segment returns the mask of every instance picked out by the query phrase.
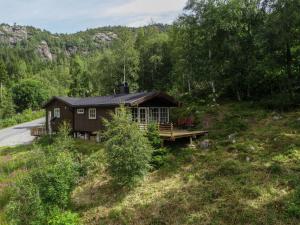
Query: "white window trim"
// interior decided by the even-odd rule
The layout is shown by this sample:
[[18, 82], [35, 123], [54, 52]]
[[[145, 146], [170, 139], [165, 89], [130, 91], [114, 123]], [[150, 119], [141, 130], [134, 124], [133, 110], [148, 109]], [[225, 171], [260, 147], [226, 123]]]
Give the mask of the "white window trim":
[[[97, 117], [97, 113], [96, 108], [89, 108], [88, 113], [88, 118], [91, 120], [95, 120]], [[91, 112], [94, 111], [94, 115], [92, 116], [91, 117]]]
[[61, 114], [60, 116], [60, 108], [54, 108], [54, 113], [53, 114], [54, 118], [60, 118]]
[[79, 108], [81, 109], [77, 109], [77, 114], [84, 114], [85, 110], [84, 108]]

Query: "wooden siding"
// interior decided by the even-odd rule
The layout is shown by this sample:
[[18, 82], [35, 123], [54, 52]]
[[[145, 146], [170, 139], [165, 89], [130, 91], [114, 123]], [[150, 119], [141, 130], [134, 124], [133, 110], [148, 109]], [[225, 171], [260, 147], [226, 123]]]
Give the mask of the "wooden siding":
[[[94, 132], [99, 131], [104, 129], [103, 121], [104, 117], [105, 119], [109, 119], [114, 111], [114, 108], [99, 108], [93, 107], [85, 108], [81, 107], [83, 108], [75, 108], [74, 115], [75, 120], [74, 127], [74, 131], [77, 132]], [[89, 119], [89, 117], [88, 112], [89, 108], [96, 108], [96, 119]], [[77, 109], [84, 109], [84, 114], [79, 114], [77, 113]]]
[[[51, 127], [54, 132], [58, 131], [58, 129], [60, 125], [64, 121], [68, 122], [70, 124], [70, 128], [73, 129], [73, 109], [66, 104], [60, 101], [56, 100], [50, 103], [45, 110], [46, 112], [46, 130], [49, 131], [48, 122], [48, 117], [49, 113], [47, 112], [51, 111], [52, 117]], [[60, 108], [60, 118], [57, 118], [53, 120], [54, 116], [54, 108]]]

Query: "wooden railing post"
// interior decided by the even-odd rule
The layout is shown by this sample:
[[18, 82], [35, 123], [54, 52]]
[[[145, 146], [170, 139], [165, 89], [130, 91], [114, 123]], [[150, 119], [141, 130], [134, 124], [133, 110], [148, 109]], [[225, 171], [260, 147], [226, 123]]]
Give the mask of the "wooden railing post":
[[171, 138], [173, 139], [174, 138], [173, 135], [173, 124], [172, 122], [170, 126]]

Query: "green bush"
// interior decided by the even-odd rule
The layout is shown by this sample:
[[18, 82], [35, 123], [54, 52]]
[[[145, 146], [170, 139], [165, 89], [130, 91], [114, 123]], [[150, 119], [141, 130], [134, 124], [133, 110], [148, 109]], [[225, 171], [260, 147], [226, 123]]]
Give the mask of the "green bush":
[[166, 148], [158, 148], [160, 149], [155, 149], [152, 154], [151, 164], [152, 168], [157, 169], [158, 169], [164, 165], [167, 161], [167, 156], [168, 152]]
[[156, 149], [160, 148], [161, 144], [161, 141], [158, 128], [157, 124], [153, 123], [150, 123], [147, 130], [147, 137], [150, 143], [154, 149]]
[[126, 111], [125, 107], [121, 107], [117, 114], [112, 115], [112, 119], [110, 122], [106, 120], [105, 123], [107, 127], [105, 134], [107, 138], [106, 145], [106, 152], [108, 164], [108, 170], [113, 179], [115, 183], [121, 186], [130, 186], [134, 184], [144, 176], [150, 167], [150, 163], [152, 151], [152, 148], [148, 140], [145, 136], [144, 132], [141, 132], [138, 125], [130, 120], [130, 115]]
[[73, 148], [74, 146], [74, 139], [70, 136], [71, 132], [70, 124], [64, 121], [61, 125], [60, 124], [59, 130], [54, 140], [54, 144], [56, 147], [57, 148], [64, 150], [69, 150]]
[[40, 118], [44, 116], [44, 110], [37, 111], [33, 111], [30, 109], [26, 109], [28, 110], [25, 110], [21, 113], [17, 114], [5, 119], [1, 119], [0, 122], [0, 128], [3, 128], [15, 125], [26, 122], [34, 120]]
[[295, 191], [293, 195], [292, 194], [292, 199], [288, 202], [287, 203], [287, 207], [286, 211], [289, 216], [293, 217], [300, 218], [300, 188], [298, 187]]
[[298, 106], [299, 104], [299, 98], [300, 98], [299, 94], [295, 94], [295, 96], [291, 96], [290, 94], [286, 93], [282, 93], [267, 97], [261, 100], [260, 103], [264, 108], [272, 110], [289, 110], [294, 108]]
[[225, 176], [228, 176], [240, 174], [242, 171], [241, 166], [239, 162], [235, 160], [227, 160], [223, 162], [222, 162], [218, 170], [218, 174]]
[[41, 200], [39, 191], [39, 187], [35, 184], [30, 176], [26, 176], [18, 180], [13, 190], [14, 194], [11, 199], [11, 200], [7, 206], [6, 211], [7, 218], [10, 222], [10, 224], [15, 225], [38, 225], [46, 223], [45, 211]]
[[67, 211], [63, 212], [58, 209], [56, 209], [52, 211], [49, 219], [48, 220], [48, 225], [79, 225], [80, 223], [79, 215], [77, 213], [73, 213], [69, 211]]
[[47, 157], [47, 162], [39, 168], [34, 169], [32, 172], [32, 178], [34, 183], [38, 185], [40, 194], [42, 201], [48, 205], [58, 206], [63, 208], [67, 206], [69, 202], [70, 194], [75, 184], [78, 174], [78, 166], [74, 159], [72, 154], [66, 151], [59, 151], [52, 149], [53, 152], [49, 153]]

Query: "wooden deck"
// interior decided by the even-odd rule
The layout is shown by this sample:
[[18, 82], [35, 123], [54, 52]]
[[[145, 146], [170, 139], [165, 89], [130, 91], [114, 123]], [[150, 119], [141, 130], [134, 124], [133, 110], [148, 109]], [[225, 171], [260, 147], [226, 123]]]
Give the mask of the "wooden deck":
[[176, 139], [185, 138], [196, 138], [200, 136], [206, 135], [209, 132], [205, 131], [191, 131], [175, 129], [175, 130], [171, 131], [173, 132], [160, 131], [160, 136], [162, 139], [175, 141]]
[[[185, 138], [190, 138], [190, 139], [205, 135], [209, 132], [205, 131], [191, 131], [175, 128], [173, 125], [173, 123], [170, 123], [166, 124], [157, 124], [157, 125], [159, 129], [159, 134], [161, 138], [161, 139], [166, 140], [175, 141], [176, 139]], [[146, 124], [140, 124], [140, 128], [146, 130], [148, 125]]]

